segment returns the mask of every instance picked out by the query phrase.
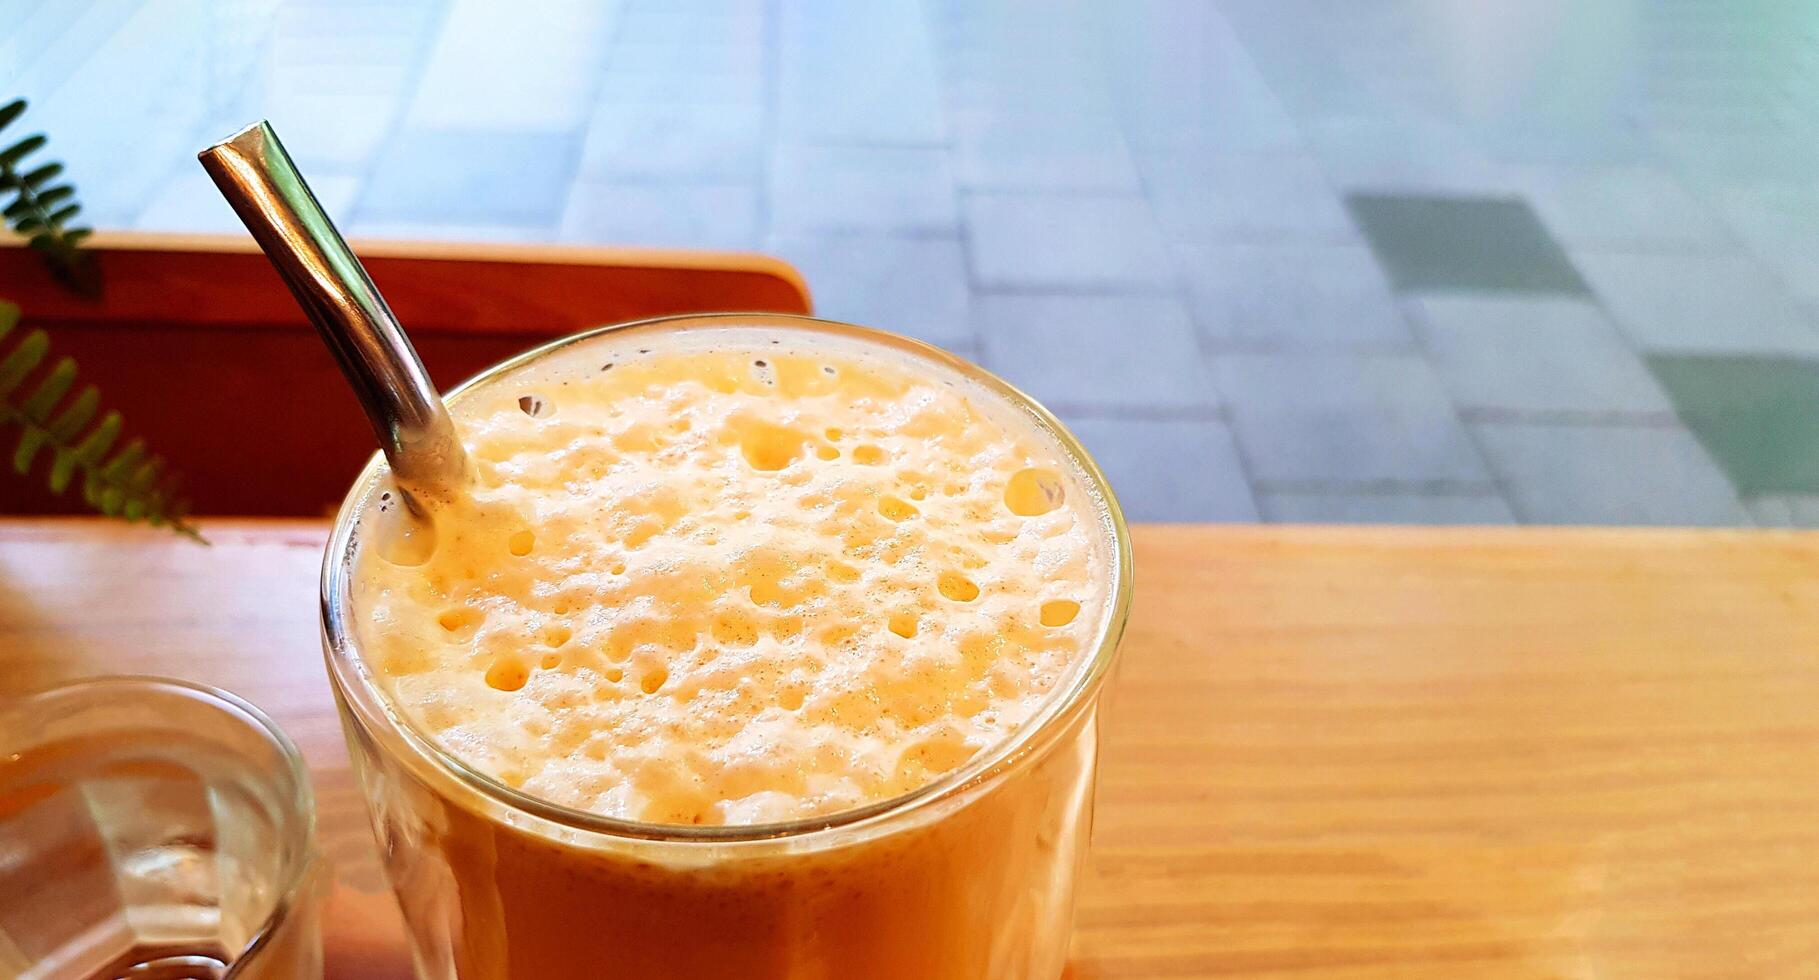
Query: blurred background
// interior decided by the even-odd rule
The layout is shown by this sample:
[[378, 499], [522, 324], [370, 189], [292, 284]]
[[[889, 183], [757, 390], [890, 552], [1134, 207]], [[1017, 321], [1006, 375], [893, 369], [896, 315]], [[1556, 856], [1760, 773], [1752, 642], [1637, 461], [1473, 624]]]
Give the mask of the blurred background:
[[902, 331], [981, 361], [1056, 409], [1104, 464], [1133, 518], [1144, 520], [1819, 525], [1819, 3], [1734, 0], [1028, 0], [257, 0], [0, 0], [0, 99], [26, 96], [98, 228], [239, 232], [193, 155], [254, 118], [270, 118], [344, 232], [357, 236], [692, 246], [774, 252], [803, 270], [823, 315]]

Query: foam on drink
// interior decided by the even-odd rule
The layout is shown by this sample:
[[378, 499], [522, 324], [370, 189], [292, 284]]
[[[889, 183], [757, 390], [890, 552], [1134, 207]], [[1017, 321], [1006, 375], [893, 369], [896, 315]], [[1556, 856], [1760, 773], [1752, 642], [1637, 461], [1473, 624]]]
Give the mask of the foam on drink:
[[898, 795], [938, 778], [1014, 732], [1089, 659], [1107, 613], [1108, 516], [1054, 436], [969, 382], [858, 344], [795, 349], [754, 328], [694, 330], [647, 349], [636, 332], [577, 356], [546, 358], [463, 396], [451, 407], [475, 465], [472, 492], [436, 512], [433, 554], [388, 561], [385, 548], [362, 548], [353, 580], [361, 646], [382, 687], [413, 723], [472, 766], [538, 797], [601, 814], [664, 824], [746, 824], [826, 814]]

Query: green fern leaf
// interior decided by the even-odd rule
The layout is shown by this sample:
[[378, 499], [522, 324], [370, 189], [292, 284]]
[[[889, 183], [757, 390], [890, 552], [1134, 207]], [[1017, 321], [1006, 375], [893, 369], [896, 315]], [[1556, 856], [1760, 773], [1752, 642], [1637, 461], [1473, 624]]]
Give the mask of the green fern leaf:
[[10, 394], [41, 361], [48, 350], [49, 344], [47, 335], [41, 330], [33, 330], [4, 360], [0, 360], [0, 396]]
[[88, 237], [93, 234], [93, 229], [84, 227], [66, 230], [63, 237], [65, 242], [73, 247], [83, 239]]
[[[47, 143], [43, 134], [35, 134], [0, 151], [0, 215], [37, 250], [54, 276], [78, 295], [94, 297], [101, 293], [101, 269], [78, 245], [90, 232], [82, 228], [79, 234], [66, 233], [62, 228], [80, 213], [73, 186], [67, 183], [51, 186], [51, 182], [63, 173], [63, 164], [53, 161], [34, 167], [22, 175], [18, 169], [26, 158]], [[4, 106], [5, 121], [16, 119], [27, 106], [21, 99]]]
[[74, 190], [73, 185], [63, 184], [35, 194], [35, 199], [37, 207], [42, 210], [47, 210], [54, 205], [73, 196]]
[[27, 103], [22, 99], [16, 99], [0, 108], [0, 130], [4, 128], [19, 117], [24, 111]]
[[97, 465], [119, 435], [123, 425], [123, 419], [117, 411], [111, 411], [106, 414], [98, 425], [75, 448], [78, 461], [92, 467]]
[[23, 412], [34, 422], [40, 425], [47, 424], [54, 409], [71, 387], [76, 377], [76, 367], [73, 358], [63, 356], [43, 378], [33, 393], [23, 405]]
[[13, 179], [17, 184], [26, 188], [36, 189], [48, 180], [57, 176], [63, 172], [65, 166], [59, 162], [53, 162], [41, 166]]
[[95, 386], [89, 385], [78, 395], [48, 427], [52, 438], [59, 444], [67, 443], [77, 435], [92, 419], [99, 406], [99, 393]]
[[4, 338], [18, 322], [20, 315], [19, 307], [15, 304], [0, 299], [0, 338]]
[[79, 461], [74, 450], [60, 445], [55, 451], [52, 467], [49, 476], [49, 486], [53, 493], [60, 495], [66, 491], [75, 472]]
[[159, 456], [154, 456], [137, 466], [128, 482], [128, 486], [137, 491], [156, 493], [156, 485], [164, 464], [163, 458]]
[[142, 439], [133, 439], [101, 469], [103, 479], [113, 483], [123, 483], [129, 479], [134, 469], [144, 456], [145, 446]]
[[0, 168], [11, 169], [21, 160], [46, 144], [48, 138], [43, 134], [35, 134], [4, 150], [0, 150]]
[[49, 442], [49, 435], [45, 430], [35, 427], [27, 427], [22, 430], [13, 459], [13, 468], [19, 475], [28, 475], [37, 453]]

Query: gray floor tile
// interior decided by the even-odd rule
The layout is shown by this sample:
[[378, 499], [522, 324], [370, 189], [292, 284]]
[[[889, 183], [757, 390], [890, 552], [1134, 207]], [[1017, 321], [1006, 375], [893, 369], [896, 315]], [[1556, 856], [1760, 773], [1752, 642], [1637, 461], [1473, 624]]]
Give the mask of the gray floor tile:
[[1809, 243], [1819, 239], [1819, 181], [1763, 181], [1725, 185], [1714, 189], [1713, 197], [1722, 213], [1744, 241], [1751, 244], [1777, 244], [1803, 241]]
[[631, 38], [643, 43], [708, 41], [717, 44], [758, 46], [762, 42], [765, 7], [764, 0], [667, 0], [653, 3], [631, 3], [621, 13], [619, 40]]
[[779, 148], [771, 168], [771, 229], [779, 235], [841, 231], [882, 231], [903, 234], [956, 234], [958, 225], [955, 181], [946, 150], [930, 148], [787, 146]]
[[1130, 140], [1145, 146], [1230, 152], [1293, 149], [1302, 141], [1297, 127], [1253, 62], [1249, 51], [1214, 5], [1194, 3], [1146, 5], [1138, 16], [1106, 17], [1103, 25], [1110, 78]]
[[533, 243], [550, 241], [555, 233], [548, 228], [519, 225], [356, 220], [351, 225], [342, 227], [343, 233], [350, 238], [356, 238], [416, 242], [500, 242]]
[[[343, 169], [365, 168], [377, 156], [396, 125], [402, 108], [397, 99], [375, 98], [371, 91], [328, 91], [300, 85], [296, 88], [276, 88], [258, 111], [280, 126], [287, 149], [312, 182], [315, 171], [325, 166]], [[319, 70], [312, 75], [327, 74]]]
[[1648, 364], [1675, 403], [1680, 416], [1743, 494], [1819, 493], [1819, 390], [1819, 359], [1752, 356], [1652, 355]]
[[1517, 170], [1519, 185], [1553, 236], [1566, 246], [1619, 251], [1732, 251], [1735, 246], [1727, 230], [1706, 205], [1692, 195], [1676, 178], [1659, 169], [1642, 166], [1526, 166]]
[[1551, 238], [1525, 202], [1517, 198], [1386, 195], [1350, 195], [1346, 204], [1398, 290], [1427, 292], [1465, 290], [1584, 295], [1587, 286], [1559, 245]]
[[1497, 493], [1462, 494], [1262, 492], [1257, 496], [1265, 520], [1283, 523], [1347, 523], [1427, 525], [1502, 525], [1516, 523], [1507, 503]]
[[1063, 419], [1105, 472], [1128, 520], [1159, 522], [1254, 522], [1259, 516], [1229, 429], [1218, 420], [1133, 420], [1071, 416]]
[[1363, 245], [1280, 244], [1182, 245], [1176, 248], [1201, 332], [1215, 342], [1275, 349], [1395, 349], [1412, 347], [1412, 337], [1381, 270]]
[[1523, 521], [1533, 523], [1746, 526], [1753, 522], [1728, 480], [1687, 430], [1676, 428], [1584, 427], [1520, 424], [1476, 424], [1475, 431]]
[[[151, 204], [134, 219], [133, 226], [140, 229], [245, 235], [245, 227], [211, 179], [200, 167], [191, 165], [164, 183], [153, 196]], [[359, 190], [360, 178], [351, 175], [312, 171], [308, 178], [312, 192], [333, 221], [345, 227], [351, 215], [351, 205]]]
[[747, 183], [631, 183], [579, 181], [573, 187], [562, 217], [559, 235], [562, 241], [740, 250], [756, 249], [760, 243], [758, 191]]
[[1566, 111], [1486, 121], [1477, 126], [1485, 150], [1494, 160], [1515, 165], [1625, 167], [1649, 164], [1657, 154], [1639, 125], [1618, 108], [1587, 114], [1575, 107], [1564, 107]]
[[1173, 267], [1146, 202], [1140, 197], [977, 193], [964, 197], [964, 212], [975, 281], [985, 288], [1166, 287], [1173, 283]]
[[1751, 259], [1741, 256], [1634, 255], [1575, 251], [1575, 259], [1621, 330], [1639, 347], [1649, 351], [1726, 353], [1819, 354], [1819, 333], [1778, 281]]
[[415, 129], [399, 131], [379, 160], [356, 207], [356, 218], [361, 222], [517, 226], [554, 230], [563, 207], [579, 153], [579, 137], [569, 133], [515, 133], [492, 131]]
[[584, 124], [591, 106], [596, 79], [605, 62], [614, 9], [586, 0], [542, 0], [532, 17], [513, 3], [448, 3], [419, 72], [419, 80], [403, 117], [405, 128], [435, 132], [468, 130], [534, 133], [574, 131]]
[[1759, 525], [1766, 527], [1796, 529], [1819, 529], [1819, 495], [1809, 494], [1797, 494], [1760, 497], [1747, 499], [1745, 504]]
[[975, 315], [987, 366], [1055, 410], [1076, 412], [1110, 408], [1161, 409], [1216, 408], [1217, 399], [1184, 304], [1173, 296], [986, 294], [975, 297]]
[[666, 22], [646, 16], [638, 3], [633, 3], [620, 21], [607, 62], [614, 70], [659, 71], [685, 70], [761, 74], [765, 69], [765, 22], [761, 13], [749, 15], [720, 13], [672, 18]]
[[1308, 125], [1308, 140], [1331, 183], [1344, 192], [1480, 195], [1503, 193], [1511, 188], [1511, 175], [1485, 152], [1471, 131], [1459, 124], [1420, 116], [1397, 116], [1381, 111], [1371, 117], [1347, 117], [1317, 120]]
[[767, 84], [763, 72], [737, 69], [722, 70], [713, 64], [711, 56], [679, 57], [675, 63], [658, 69], [642, 66], [621, 66], [609, 64], [600, 76], [597, 95], [599, 101], [631, 105], [691, 105], [760, 106], [766, 103]]
[[951, 350], [976, 348], [963, 249], [957, 239], [909, 238], [874, 235], [774, 236], [765, 247], [796, 265], [808, 282], [814, 301], [816, 315], [899, 332]]
[[580, 171], [583, 179], [653, 178], [662, 180], [711, 179], [755, 180], [762, 171], [762, 108], [757, 102], [625, 101], [615, 95], [598, 102], [588, 126]]
[[1432, 296], [1410, 301], [1432, 361], [1461, 408], [1516, 413], [1617, 413], [1652, 415], [1665, 422], [1672, 419], [1673, 407], [1651, 374], [1596, 305], [1582, 300], [1501, 296]]
[[1490, 478], [1433, 370], [1418, 357], [1406, 355], [1223, 355], [1212, 358], [1215, 382], [1225, 400], [1237, 436], [1259, 484], [1314, 484], [1340, 486], [1381, 483], [1486, 482]]
[[955, 149], [956, 166], [961, 185], [974, 190], [1139, 192], [1141, 181], [1115, 119], [1030, 117], [993, 113], [969, 118], [956, 124]]
[[779, 127], [787, 138], [801, 142], [910, 144], [927, 145], [942, 142], [946, 137], [926, 19], [916, 0], [879, 0], [856, 4], [840, 0], [782, 0], [778, 27], [780, 68]]
[[1189, 242], [1272, 241], [1355, 243], [1358, 235], [1339, 200], [1312, 157], [1296, 153], [1243, 153], [1158, 152], [1145, 154], [1141, 167], [1162, 228], [1173, 240]]
[[1785, 285], [1812, 310], [1819, 311], [1819, 240], [1819, 181], [1796, 182], [1776, 181], [1723, 187], [1714, 192], [1718, 205], [1733, 229], [1753, 253], [1778, 274]]
[[1778, 126], [1751, 131], [1737, 131], [1715, 134], [1709, 130], [1661, 128], [1652, 130], [1649, 137], [1663, 155], [1688, 179], [1698, 182], [1720, 182], [1742, 180], [1808, 180], [1819, 171], [1819, 151], [1799, 134]]

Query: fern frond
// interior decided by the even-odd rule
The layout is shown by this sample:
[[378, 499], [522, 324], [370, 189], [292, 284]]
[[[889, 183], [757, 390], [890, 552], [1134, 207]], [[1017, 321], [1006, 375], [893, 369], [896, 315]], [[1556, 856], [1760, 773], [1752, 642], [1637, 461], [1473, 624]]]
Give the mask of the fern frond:
[[10, 394], [41, 361], [49, 348], [48, 336], [42, 330], [33, 330], [0, 361], [0, 397]]
[[[75, 188], [70, 183], [51, 184], [64, 171], [61, 163], [53, 162], [26, 169], [26, 159], [48, 143], [44, 134], [34, 134], [8, 146], [0, 143], [0, 215], [39, 252], [54, 275], [78, 294], [91, 297], [98, 296], [101, 289], [100, 269], [89, 254], [79, 249], [79, 242], [93, 231], [86, 228], [67, 228], [63, 226], [80, 212], [80, 206], [74, 202]], [[27, 107], [23, 99], [0, 106], [0, 131], [16, 120]]]
[[[26, 476], [49, 449], [48, 485], [54, 493], [63, 494], [80, 475], [83, 497], [93, 509], [107, 515], [167, 527], [201, 541], [198, 531], [186, 521], [187, 503], [177, 496], [178, 479], [167, 471], [161, 457], [149, 456], [143, 439], [132, 439], [116, 450], [125, 425], [121, 414], [111, 410], [94, 422], [101, 401], [94, 385], [86, 385], [73, 397], [68, 397], [78, 380], [77, 366], [71, 357], [58, 358], [30, 387], [25, 384], [48, 355], [49, 341], [42, 330], [32, 330], [11, 345], [0, 360], [0, 425], [19, 431], [12, 462], [15, 471]], [[20, 315], [17, 306], [0, 300], [0, 342], [10, 334]]]

